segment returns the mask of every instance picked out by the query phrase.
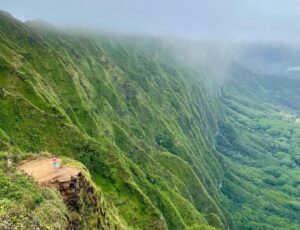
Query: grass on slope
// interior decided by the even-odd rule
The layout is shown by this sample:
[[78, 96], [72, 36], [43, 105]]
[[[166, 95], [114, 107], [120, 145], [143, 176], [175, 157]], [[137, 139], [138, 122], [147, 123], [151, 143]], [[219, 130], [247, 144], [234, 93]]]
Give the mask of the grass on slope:
[[[129, 227], [140, 229], [182, 229], [190, 227], [199, 228], [210, 225], [223, 229], [227, 224], [227, 220], [218, 200], [219, 192], [218, 186], [223, 175], [222, 166], [211, 145], [213, 133], [216, 128], [214, 111], [216, 106], [208, 96], [200, 80], [196, 78], [198, 73], [175, 61], [170, 51], [162, 46], [159, 40], [148, 38], [105, 36], [83, 36], [76, 34], [67, 34], [57, 31], [32, 28], [6, 15], [0, 14], [0, 90], [0, 128], [6, 133], [12, 145], [26, 152], [38, 153], [44, 151], [73, 158], [83, 163], [91, 173], [92, 177], [103, 192], [104, 197], [112, 203], [118, 210], [120, 217], [126, 221]], [[176, 172], [169, 166], [174, 164], [177, 168]], [[171, 161], [169, 165], [165, 165], [165, 160]]]

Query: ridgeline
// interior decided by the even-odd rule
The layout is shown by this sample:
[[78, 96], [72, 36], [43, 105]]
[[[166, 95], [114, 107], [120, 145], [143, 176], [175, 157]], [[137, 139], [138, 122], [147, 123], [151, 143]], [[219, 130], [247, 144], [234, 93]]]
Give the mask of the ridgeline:
[[[87, 35], [60, 31], [50, 26], [33, 22], [24, 23], [1, 11], [0, 18], [0, 227], [24, 226], [28, 229], [44, 228], [57, 229], [68, 228], [77, 229], [209, 229], [300, 229], [300, 220], [297, 215], [300, 209], [299, 192], [299, 164], [298, 150], [300, 129], [295, 108], [286, 108], [270, 99], [273, 93], [272, 88], [267, 88], [269, 80], [265, 78], [259, 85], [268, 89], [260, 92], [258, 87], [250, 87], [260, 79], [257, 75], [246, 82], [238, 78], [243, 74], [254, 75], [238, 67], [232, 66], [231, 78], [218, 90], [211, 88], [211, 82], [202, 71], [175, 58], [175, 51], [162, 40], [157, 38], [95, 33]], [[85, 186], [77, 199], [79, 204], [75, 212], [58, 190], [40, 186], [28, 176], [15, 169], [23, 160], [52, 155], [60, 156], [70, 165], [79, 165], [85, 175], [73, 183]], [[261, 104], [255, 102], [257, 94], [263, 92]], [[298, 79], [291, 78], [292, 84], [298, 84]], [[296, 89], [291, 100], [298, 97]], [[248, 90], [238, 90], [241, 85]]]

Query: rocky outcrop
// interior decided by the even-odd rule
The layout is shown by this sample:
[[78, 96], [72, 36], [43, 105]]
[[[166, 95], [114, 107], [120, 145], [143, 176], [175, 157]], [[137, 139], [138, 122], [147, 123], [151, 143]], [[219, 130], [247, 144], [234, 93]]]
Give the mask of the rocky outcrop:
[[61, 195], [70, 212], [69, 221], [69, 225], [68, 229], [111, 229], [111, 227], [108, 215], [107, 216], [106, 206], [104, 202], [101, 198], [100, 194], [91, 184], [85, 177], [81, 172], [77, 175], [70, 178], [72, 179], [67, 181], [53, 180], [52, 182], [53, 186], [57, 188]]
[[[68, 210], [66, 217], [68, 221], [68, 225], [67, 229], [73, 230], [80, 229], [120, 229], [120, 227], [116, 227], [111, 214], [108, 210], [106, 202], [102, 196], [101, 192], [96, 187], [91, 180], [89, 175], [85, 168], [81, 166], [75, 167], [73, 166], [63, 165], [61, 159], [57, 157], [57, 161], [60, 167], [54, 170], [52, 159], [48, 157], [39, 157], [37, 158], [28, 160], [21, 163], [18, 167], [18, 169], [29, 175], [41, 186], [49, 187], [58, 190], [61, 195], [62, 199]], [[81, 165], [77, 162], [72, 162], [77, 165]]]

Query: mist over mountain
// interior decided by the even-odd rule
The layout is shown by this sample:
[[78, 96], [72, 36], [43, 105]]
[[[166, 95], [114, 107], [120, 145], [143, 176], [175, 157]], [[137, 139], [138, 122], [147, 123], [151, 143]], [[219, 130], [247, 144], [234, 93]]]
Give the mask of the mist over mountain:
[[140, 33], [166, 37], [179, 37], [183, 38], [221, 41], [283, 41], [298, 42], [300, 34], [300, 29], [296, 26], [300, 19], [299, 12], [299, 2], [296, 0], [267, 0], [263, 1], [255, 0], [228, 0], [225, 2], [220, 2], [216, 0], [207, 1], [199, 0], [201, 1], [191, 0], [186, 1], [174, 0], [156, 0], [145, 2], [146, 1], [130, 0], [126, 1], [116, 0], [107, 1], [103, 0], [92, 0], [84, 1], [80, 0], [70, 1], [58, 1], [60, 0], [46, 1], [29, 0], [25, 1], [11, 0], [9, 1], [0, 1], [0, 8], [14, 14], [15, 16], [23, 21], [39, 18], [47, 21], [56, 26], [65, 28], [76, 27], [124, 32], [142, 34]]
[[147, 2], [124, 1], [89, 1], [90, 5], [79, 1], [50, 2], [28, 1], [26, 7], [18, 1], [1, 2], [0, 7], [13, 13], [0, 12], [0, 229], [125, 229], [248, 230], [253, 229], [296, 230], [300, 229], [300, 70], [300, 47], [296, 41], [299, 32], [291, 22], [298, 19], [296, 1], [263, 1], [228, 1], [226, 5], [214, 1], [210, 3], [189, 1], [185, 4], [178, 1]]

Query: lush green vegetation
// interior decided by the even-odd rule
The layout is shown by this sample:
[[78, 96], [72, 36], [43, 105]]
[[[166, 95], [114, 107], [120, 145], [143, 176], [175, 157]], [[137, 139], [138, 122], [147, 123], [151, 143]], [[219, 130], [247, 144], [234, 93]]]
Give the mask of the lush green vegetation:
[[11, 147], [8, 143], [4, 143], [2, 138], [2, 150], [5, 144], [5, 150], [0, 152], [0, 197], [1, 195], [0, 204], [0, 228], [5, 229], [13, 227], [17, 229], [36, 229], [37, 227], [46, 226], [54, 228], [66, 228], [68, 224], [68, 221], [66, 217], [68, 211], [57, 192], [51, 189], [45, 188], [41, 188], [28, 177], [17, 171], [14, 166], [9, 164], [8, 161], [11, 160], [18, 162], [23, 159], [30, 157], [30, 154], [24, 154], [19, 150]]
[[0, 71], [1, 75], [0, 122], [1, 133], [11, 145], [25, 152], [36, 154], [46, 151], [59, 155], [67, 156], [83, 163], [91, 173], [94, 181], [101, 190], [106, 200], [116, 207], [120, 219], [124, 219], [129, 227], [144, 229], [183, 229], [189, 227], [193, 229], [202, 229], [211, 226], [222, 229], [228, 225], [224, 212], [221, 208], [218, 197], [218, 185], [222, 178], [223, 171], [216, 154], [209, 143], [216, 128], [214, 111], [216, 107], [214, 100], [208, 98], [203, 84], [197, 77], [196, 73], [175, 60], [168, 49], [163, 47], [161, 41], [149, 38], [106, 36], [84, 36], [30, 27], [4, 14], [1, 14], [0, 37]]
[[[96, 34], [83, 35], [58, 31], [50, 27], [42, 28], [33, 22], [25, 24], [4, 13], [0, 14], [0, 221], [19, 221], [19, 225], [32, 226], [64, 227], [69, 223], [65, 216], [70, 214], [57, 192], [39, 187], [29, 178], [16, 171], [14, 166], [21, 160], [48, 152], [64, 157], [66, 162], [87, 169], [86, 176], [98, 190], [102, 205], [108, 209], [111, 225], [129, 229], [300, 229], [300, 220], [297, 214], [300, 210], [300, 161], [299, 84], [298, 78], [284, 78], [277, 76], [255, 74], [237, 66], [233, 66], [228, 78], [220, 89], [210, 86], [219, 77], [214, 77], [210, 81], [197, 67], [186, 64], [175, 57], [175, 52], [161, 40], [147, 37], [124, 36]], [[13, 160], [13, 166], [7, 167], [8, 159]], [[91, 210], [86, 207], [87, 216], [92, 217]], [[52, 226], [54, 218], [60, 226]], [[91, 222], [87, 218], [86, 227]], [[89, 199], [82, 198], [88, 203]]]
[[[225, 85], [222, 100], [223, 109], [226, 119], [220, 125], [220, 133], [217, 139], [218, 150], [225, 154], [228, 167], [222, 187], [222, 191], [224, 195], [223, 204], [231, 213], [235, 228], [240, 229], [300, 229], [300, 220], [298, 215], [300, 208], [299, 186], [300, 166], [299, 162], [300, 142], [300, 126], [297, 120], [297, 111], [293, 105], [297, 105], [290, 99], [299, 97], [298, 89], [289, 86], [299, 84], [299, 79], [295, 79], [284, 76], [273, 76], [266, 78], [249, 72], [252, 76], [251, 80], [245, 81], [244, 76], [245, 72], [239, 72]], [[288, 99], [291, 103], [281, 103], [284, 99], [274, 101], [274, 95], [280, 91], [284, 91], [293, 96]], [[284, 98], [285, 94], [280, 95]]]

